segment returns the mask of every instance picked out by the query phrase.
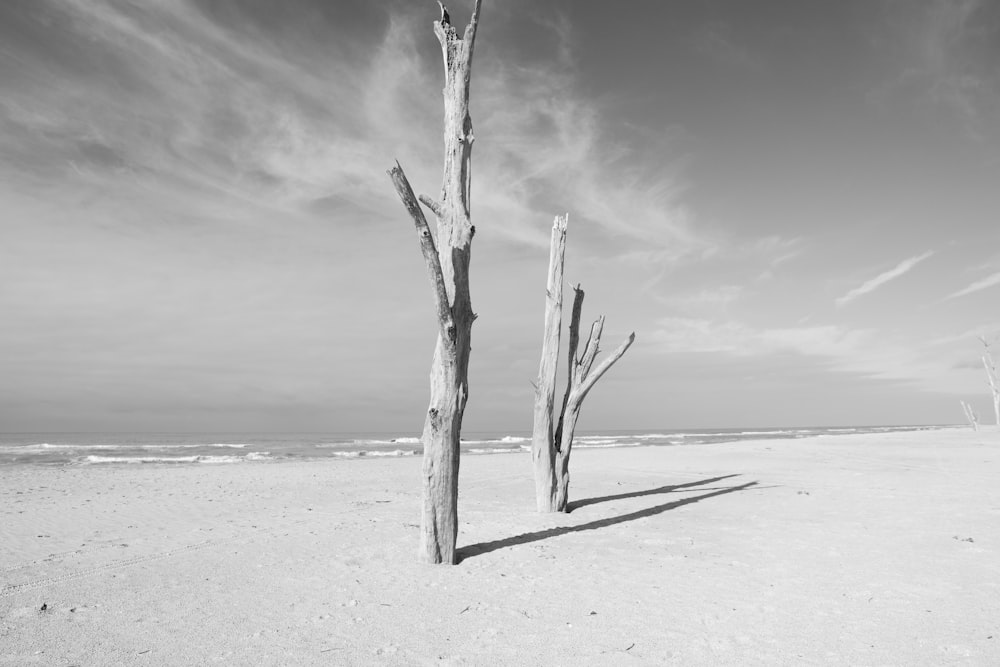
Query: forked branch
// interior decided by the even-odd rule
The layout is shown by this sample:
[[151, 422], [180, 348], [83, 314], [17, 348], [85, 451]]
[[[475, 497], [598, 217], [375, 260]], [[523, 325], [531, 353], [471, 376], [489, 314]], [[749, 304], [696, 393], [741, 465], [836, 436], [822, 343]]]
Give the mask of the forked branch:
[[621, 345], [602, 361], [594, 371], [588, 374], [586, 378], [581, 385], [580, 392], [580, 400], [582, 400], [598, 380], [621, 358], [634, 341], [636, 333], [632, 332]]

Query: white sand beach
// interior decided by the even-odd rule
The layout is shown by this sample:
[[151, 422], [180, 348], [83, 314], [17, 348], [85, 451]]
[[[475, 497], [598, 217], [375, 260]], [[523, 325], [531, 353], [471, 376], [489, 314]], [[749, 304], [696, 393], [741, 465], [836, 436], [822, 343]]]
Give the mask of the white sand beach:
[[24, 466], [0, 468], [0, 664], [21, 665], [895, 665], [1000, 665], [1000, 432], [953, 429], [691, 446], [580, 450], [574, 454], [571, 515], [536, 514], [528, 454], [468, 456], [462, 460], [459, 540], [463, 561], [454, 567], [416, 563], [420, 458], [221, 465]]

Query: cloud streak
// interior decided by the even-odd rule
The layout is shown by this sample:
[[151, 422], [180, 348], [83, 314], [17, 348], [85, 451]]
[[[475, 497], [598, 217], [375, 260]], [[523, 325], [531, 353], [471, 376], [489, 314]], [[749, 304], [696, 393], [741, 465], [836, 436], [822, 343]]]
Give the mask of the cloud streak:
[[945, 300], [953, 299], [977, 292], [994, 286], [1000, 284], [1000, 272], [996, 272], [980, 280], [976, 281], [962, 289], [955, 292], [945, 297]]
[[906, 259], [893, 268], [880, 274], [835, 300], [836, 305], [840, 307], [844, 306], [861, 296], [872, 292], [890, 281], [902, 276], [910, 271], [918, 264], [933, 255], [934, 251], [929, 251], [919, 255]]
[[817, 360], [829, 371], [853, 374], [877, 380], [899, 382], [927, 391], [967, 391], [967, 384], [952, 373], [957, 363], [947, 350], [933, 349], [938, 343], [934, 341], [919, 343], [901, 340], [889, 333], [867, 328], [853, 328], [841, 325], [824, 325], [789, 327], [756, 327], [737, 320], [724, 321], [692, 318], [663, 318], [658, 321], [658, 328], [650, 335], [662, 354], [685, 355], [693, 353], [722, 354], [735, 358], [755, 360], [766, 369], [774, 365], [775, 360], [790, 354]]

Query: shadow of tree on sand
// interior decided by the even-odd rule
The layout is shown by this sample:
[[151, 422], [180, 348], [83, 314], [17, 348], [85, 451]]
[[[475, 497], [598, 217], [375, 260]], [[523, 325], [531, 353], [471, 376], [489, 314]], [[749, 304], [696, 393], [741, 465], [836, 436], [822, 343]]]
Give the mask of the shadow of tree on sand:
[[[755, 481], [732, 487], [729, 487], [696, 496], [662, 504], [645, 509], [618, 516], [605, 518], [574, 526], [556, 527], [534, 532], [522, 534], [499, 540], [474, 544], [463, 547], [458, 550], [458, 562], [504, 548], [526, 544], [572, 533], [594, 530], [653, 516], [713, 497], [746, 490], [759, 484]], [[592, 499], [578, 503], [576, 507], [616, 498], [628, 498], [667, 492], [683, 487], [690, 487], [736, 476], [735, 474], [686, 484], [660, 488], [647, 491]]]
[[568, 502], [568, 512], [587, 506], [604, 502], [673, 492], [690, 488], [714, 483], [723, 480], [739, 476], [735, 474], [726, 475], [682, 484], [672, 485], [667, 485], [660, 487], [641, 491], [596, 497]]

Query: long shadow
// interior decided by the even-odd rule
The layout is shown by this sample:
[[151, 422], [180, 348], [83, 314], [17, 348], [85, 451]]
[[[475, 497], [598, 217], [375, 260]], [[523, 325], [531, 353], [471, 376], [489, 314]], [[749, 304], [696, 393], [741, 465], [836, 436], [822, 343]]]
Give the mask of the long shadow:
[[668, 493], [697, 486], [700, 486], [739, 476], [738, 474], [731, 474], [682, 484], [672, 485], [667, 485], [653, 489], [584, 499], [576, 501], [571, 501], [568, 505], [568, 512], [590, 505], [617, 500]]
[[495, 541], [479, 543], [459, 548], [457, 555], [457, 562], [504, 548], [526, 544], [572, 533], [594, 530], [653, 516], [690, 504], [713, 497], [741, 491], [758, 485], [755, 481], [744, 484], [715, 491], [697, 496], [659, 505], [627, 514], [598, 520], [574, 526], [558, 527], [519, 535]]

